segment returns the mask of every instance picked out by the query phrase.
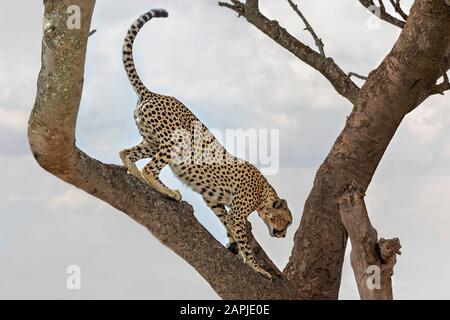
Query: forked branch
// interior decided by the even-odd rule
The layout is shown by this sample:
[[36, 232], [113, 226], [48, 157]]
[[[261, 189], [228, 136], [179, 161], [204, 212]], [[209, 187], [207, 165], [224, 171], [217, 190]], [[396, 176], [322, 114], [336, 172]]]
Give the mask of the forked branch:
[[375, 15], [382, 20], [383, 20], [397, 27], [402, 28], [405, 26], [405, 21], [403, 21], [389, 14], [386, 10], [384, 4], [381, 0], [379, 2], [379, 6], [375, 5], [374, 1], [372, 0], [359, 0], [360, 3], [365, 7], [373, 14]]
[[444, 95], [447, 90], [450, 90], [450, 83], [449, 78], [446, 72], [443, 72], [443, 81], [439, 84], [435, 85], [431, 90], [430, 95], [441, 94], [439, 95]]

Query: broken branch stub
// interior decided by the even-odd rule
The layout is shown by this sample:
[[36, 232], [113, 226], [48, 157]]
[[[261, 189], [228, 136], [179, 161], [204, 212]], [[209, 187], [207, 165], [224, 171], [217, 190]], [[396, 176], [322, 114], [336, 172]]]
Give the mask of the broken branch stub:
[[349, 181], [338, 193], [337, 198], [341, 220], [346, 230], [351, 241], [352, 248], [351, 257], [351, 262], [361, 299], [366, 300], [389, 300], [393, 298], [392, 289], [392, 281], [393, 269], [396, 262], [396, 255], [400, 253], [400, 242], [398, 238], [390, 239], [378, 238], [377, 231], [372, 225], [369, 218], [364, 200], [364, 189], [358, 185], [355, 181]]

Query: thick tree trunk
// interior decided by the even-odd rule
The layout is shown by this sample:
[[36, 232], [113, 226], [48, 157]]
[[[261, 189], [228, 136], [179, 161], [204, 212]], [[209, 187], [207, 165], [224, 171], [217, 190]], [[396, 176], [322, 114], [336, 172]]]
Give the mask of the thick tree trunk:
[[337, 298], [340, 284], [341, 268], [343, 261], [347, 236], [344, 228], [341, 223], [336, 198], [338, 191], [350, 181], [355, 181], [365, 192], [386, 149], [405, 115], [417, 107], [423, 96], [427, 95], [441, 73], [441, 62], [450, 48], [450, 6], [443, 0], [437, 1], [417, 0], [411, 10], [411, 14], [396, 44], [381, 64], [371, 75], [361, 89], [357, 100], [344, 128], [324, 162], [317, 173], [313, 188], [306, 202], [300, 227], [295, 236], [293, 253], [285, 270], [286, 277], [316, 298]]
[[[126, 173], [125, 169], [119, 166], [104, 164], [88, 156], [75, 146], [76, 121], [82, 92], [86, 47], [95, 0], [45, 0], [42, 68], [39, 76], [36, 102], [30, 117], [28, 134], [33, 155], [42, 167], [54, 175], [117, 208], [148, 229], [156, 238], [195, 268], [223, 299], [274, 299], [337, 298], [342, 265], [347, 237], [339, 215], [337, 193], [348, 181], [355, 181], [365, 191], [383, 154], [404, 116], [413, 109], [430, 94], [440, 73], [440, 62], [449, 50], [450, 38], [450, 8], [444, 0], [435, 1], [417, 0], [399, 40], [378, 69], [373, 72], [361, 90], [343, 78], [345, 74], [334, 63], [328, 68], [318, 64], [322, 72], [347, 99], [354, 102], [354, 108], [343, 131], [317, 174], [312, 191], [306, 203], [301, 225], [295, 236], [295, 243], [290, 261], [282, 273], [275, 267], [256, 241], [251, 241], [259, 260], [277, 276], [270, 280], [263, 278], [222, 246], [195, 219], [191, 206], [186, 203], [177, 203], [168, 199]], [[81, 29], [67, 29], [67, 9], [68, 5], [79, 5], [81, 14]], [[312, 52], [303, 48], [298, 53], [299, 59], [310, 59]], [[243, 6], [236, 6], [246, 18], [252, 11], [245, 11]], [[275, 41], [284, 40], [271, 32]]]

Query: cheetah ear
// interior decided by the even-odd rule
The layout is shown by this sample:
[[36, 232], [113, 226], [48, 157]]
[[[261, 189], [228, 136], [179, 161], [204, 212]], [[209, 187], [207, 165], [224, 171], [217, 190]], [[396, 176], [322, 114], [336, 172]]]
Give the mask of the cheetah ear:
[[280, 199], [276, 200], [273, 204], [273, 208], [276, 209], [281, 209], [279, 208], [286, 209], [287, 207], [287, 201], [283, 199]]

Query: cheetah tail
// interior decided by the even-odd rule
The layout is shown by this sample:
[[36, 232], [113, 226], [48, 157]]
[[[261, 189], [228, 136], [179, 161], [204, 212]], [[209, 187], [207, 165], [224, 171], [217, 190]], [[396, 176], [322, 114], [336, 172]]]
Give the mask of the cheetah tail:
[[127, 33], [124, 40], [123, 47], [123, 64], [129, 80], [133, 87], [139, 97], [142, 97], [147, 95], [152, 94], [145, 86], [142, 81], [139, 77], [136, 70], [133, 57], [133, 44], [138, 32], [144, 25], [147, 22], [154, 17], [168, 17], [168, 11], [161, 9], [154, 9], [149, 11], [141, 16], [132, 24]]

